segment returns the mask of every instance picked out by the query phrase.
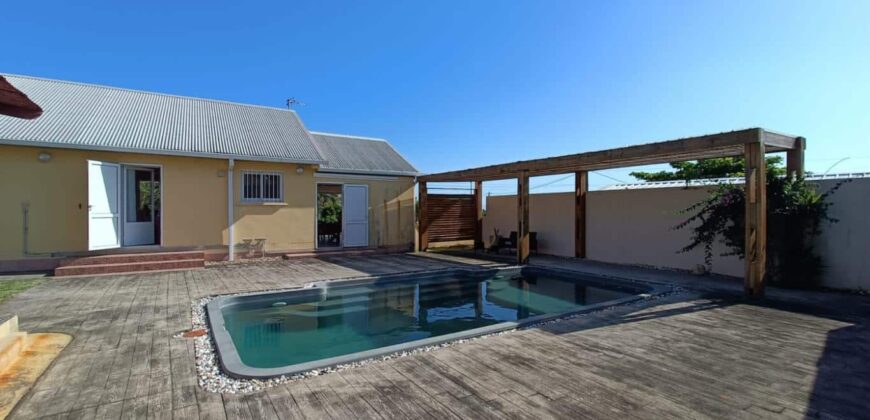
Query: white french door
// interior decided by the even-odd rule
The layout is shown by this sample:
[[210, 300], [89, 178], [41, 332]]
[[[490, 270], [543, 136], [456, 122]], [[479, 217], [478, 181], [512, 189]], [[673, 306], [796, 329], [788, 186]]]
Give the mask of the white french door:
[[343, 187], [342, 225], [343, 246], [348, 247], [364, 247], [369, 245], [368, 234], [368, 189], [367, 185], [359, 185], [345, 184]]
[[121, 169], [119, 164], [88, 160], [88, 244], [90, 250], [117, 248], [121, 246], [120, 223], [120, 205]]

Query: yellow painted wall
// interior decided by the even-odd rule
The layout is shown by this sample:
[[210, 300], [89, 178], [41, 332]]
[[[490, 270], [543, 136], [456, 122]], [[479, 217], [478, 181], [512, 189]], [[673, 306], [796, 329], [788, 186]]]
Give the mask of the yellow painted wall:
[[[0, 145], [0, 225], [0, 260], [23, 259], [23, 220], [22, 203], [28, 202], [30, 210], [29, 248], [31, 253], [71, 253], [88, 251], [88, 220], [87, 159], [121, 163], [162, 165], [163, 211], [163, 246], [169, 248], [225, 248], [227, 237], [226, 160], [141, 154], [11, 146]], [[314, 249], [314, 171], [312, 166], [305, 166], [303, 175], [296, 175], [297, 164], [286, 164], [236, 161], [234, 186], [236, 197], [235, 217], [236, 221], [235, 236], [238, 245], [246, 238], [267, 238], [267, 251]], [[281, 171], [285, 173], [285, 205], [241, 204], [238, 197], [242, 169]], [[38, 162], [37, 154], [48, 151], [52, 157], [48, 163]]]
[[[23, 220], [22, 203], [29, 203], [30, 220], [29, 251], [45, 258], [50, 253], [80, 253], [88, 250], [88, 160], [162, 166], [163, 212], [163, 246], [167, 248], [216, 249], [226, 252], [227, 232], [227, 160], [157, 155], [0, 145], [0, 261], [26, 258], [23, 252]], [[234, 237], [238, 252], [244, 252], [244, 239], [266, 239], [266, 250], [272, 252], [311, 250], [315, 248], [315, 230], [316, 182], [364, 184], [369, 186], [370, 246], [393, 246], [414, 244], [413, 178], [395, 178], [391, 180], [374, 180], [314, 177], [315, 166], [264, 162], [236, 161], [234, 172]], [[284, 176], [284, 203], [244, 204], [240, 198], [241, 173], [246, 170], [283, 172]], [[48, 151], [52, 157], [49, 162], [38, 162], [37, 154]], [[295, 172], [298, 167], [304, 168], [302, 175]]]
[[336, 176], [332, 177], [318, 176], [316, 182], [322, 184], [350, 184], [367, 185], [369, 192], [369, 246], [373, 247], [394, 246], [405, 246], [412, 247], [414, 242], [414, 183], [413, 178], [405, 177], [399, 177], [388, 180], [374, 179], [366, 179]]
[[[234, 184], [236, 206], [234, 211], [235, 221], [234, 239], [238, 245], [246, 239], [266, 239], [266, 251], [287, 251], [310, 250], [314, 249], [315, 225], [315, 196], [314, 167], [305, 165], [259, 162], [237, 161], [234, 170], [235, 179]], [[242, 174], [244, 170], [278, 172], [283, 173], [284, 185], [284, 203], [246, 203], [241, 201], [241, 192]], [[303, 167], [302, 175], [296, 173], [297, 167]], [[236, 251], [241, 252], [243, 247]]]

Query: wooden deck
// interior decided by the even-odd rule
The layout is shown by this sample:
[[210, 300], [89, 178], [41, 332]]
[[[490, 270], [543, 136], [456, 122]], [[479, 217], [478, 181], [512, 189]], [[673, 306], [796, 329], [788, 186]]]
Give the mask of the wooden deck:
[[359, 275], [430, 269], [486, 262], [443, 256], [382, 255], [358, 257], [327, 257], [169, 273], [51, 280], [0, 305], [0, 314], [19, 313], [24, 330], [73, 334], [74, 340], [13, 413], [11, 418], [304, 418], [313, 419], [380, 418], [799, 418], [819, 416], [830, 418], [866, 418], [870, 408], [870, 298], [832, 293], [771, 291], [763, 303], [744, 302], [740, 282], [713, 281], [681, 274], [534, 257], [532, 262], [688, 284], [697, 290], [639, 306], [619, 309], [286, 384], [250, 395], [222, 395], [203, 391], [196, 385], [193, 342], [171, 336], [190, 327], [190, 301], [212, 294], [292, 287], [310, 281]]

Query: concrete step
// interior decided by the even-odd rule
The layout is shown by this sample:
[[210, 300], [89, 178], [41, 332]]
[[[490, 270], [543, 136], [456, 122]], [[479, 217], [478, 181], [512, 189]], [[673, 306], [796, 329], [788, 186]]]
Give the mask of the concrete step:
[[115, 274], [124, 274], [155, 271], [183, 270], [204, 268], [204, 259], [198, 259], [163, 260], [155, 261], [129, 262], [118, 263], [75, 265], [71, 266], [62, 266], [55, 269], [54, 277], [77, 276], [89, 276]]
[[26, 348], [27, 333], [18, 330], [18, 317], [14, 316], [0, 324], [0, 374], [16, 360], [21, 353]]
[[165, 252], [145, 253], [123, 254], [110, 254], [93, 256], [68, 258], [63, 260], [58, 267], [76, 266], [133, 263], [188, 260], [200, 260], [204, 259], [204, 253], [201, 251], [184, 251], [182, 252]]
[[27, 333], [23, 332], [17, 332], [1, 337], [0, 338], [0, 374], [9, 366], [18, 359], [19, 355], [23, 352], [26, 346], [27, 337]]

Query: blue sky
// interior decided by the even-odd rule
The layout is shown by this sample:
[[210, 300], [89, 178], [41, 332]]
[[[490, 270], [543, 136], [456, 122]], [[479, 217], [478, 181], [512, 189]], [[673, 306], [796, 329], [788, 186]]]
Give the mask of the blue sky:
[[[870, 171], [870, 1], [610, 1], [302, 2], [285, 0], [270, 2], [173, 1], [123, 2], [12, 2], [4, 5], [0, 21], [3, 51], [0, 55], [0, 71], [280, 107], [289, 96], [306, 103], [297, 109], [310, 129], [387, 138], [424, 173], [607, 148], [756, 126], [807, 136], [807, 169], [821, 173], [845, 157], [831, 172]], [[614, 170], [591, 176], [592, 188], [631, 178], [627, 170]], [[534, 192], [565, 190], [571, 183], [551, 178], [533, 178]], [[514, 183], [487, 183], [488, 193], [513, 192]]]

